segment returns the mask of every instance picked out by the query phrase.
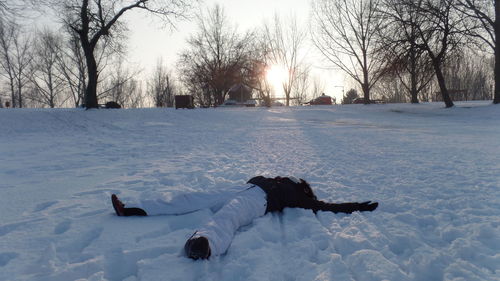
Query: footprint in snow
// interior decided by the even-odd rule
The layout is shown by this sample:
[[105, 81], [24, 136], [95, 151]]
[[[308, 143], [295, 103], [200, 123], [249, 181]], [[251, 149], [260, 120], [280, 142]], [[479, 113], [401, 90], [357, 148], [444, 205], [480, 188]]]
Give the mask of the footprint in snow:
[[104, 214], [110, 211], [108, 210], [110, 209], [101, 209], [97, 210], [91, 211], [75, 216], [78, 218], [82, 218], [95, 216]]
[[142, 241], [142, 240], [153, 239], [164, 236], [171, 232], [172, 231], [170, 227], [171, 226], [168, 226], [161, 229], [149, 232], [145, 234], [139, 235], [141, 236], [136, 237], [135, 241], [138, 243]]
[[71, 227], [72, 221], [70, 220], [66, 220], [57, 224], [54, 230], [54, 234], [58, 235], [67, 232]]
[[66, 245], [62, 247], [58, 250], [59, 252], [66, 253], [70, 256], [76, 258], [82, 258], [81, 254], [83, 250], [89, 246], [95, 241], [99, 239], [103, 231], [103, 227], [96, 227], [80, 234], [76, 236], [74, 240], [70, 242]]
[[19, 254], [14, 252], [3, 252], [5, 253], [0, 253], [0, 267], [2, 267], [6, 265], [12, 260], [19, 256]]
[[23, 221], [19, 222], [11, 223], [3, 225], [0, 225], [0, 237], [5, 235], [13, 231], [17, 231], [15, 230], [31, 227], [29, 226], [33, 223], [35, 223], [43, 220], [41, 219], [33, 219], [31, 220]]
[[138, 276], [138, 265], [141, 260], [150, 259], [154, 259], [165, 254], [173, 254], [178, 251], [178, 247], [157, 247], [139, 250], [137, 251], [129, 251], [125, 252], [119, 247], [117, 248], [113, 248], [105, 252], [104, 257], [104, 277], [108, 280], [128, 280], [132, 276]]
[[44, 202], [39, 204], [34, 208], [33, 212], [40, 212], [45, 210], [58, 203], [58, 201], [47, 201], [49, 202]]

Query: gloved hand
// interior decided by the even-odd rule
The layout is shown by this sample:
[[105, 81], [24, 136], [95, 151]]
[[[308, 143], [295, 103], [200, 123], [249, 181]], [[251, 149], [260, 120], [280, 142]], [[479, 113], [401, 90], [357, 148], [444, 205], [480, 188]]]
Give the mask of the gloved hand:
[[375, 210], [378, 206], [378, 204], [377, 202], [365, 201], [367, 202], [358, 203], [358, 210], [361, 211], [371, 211]]

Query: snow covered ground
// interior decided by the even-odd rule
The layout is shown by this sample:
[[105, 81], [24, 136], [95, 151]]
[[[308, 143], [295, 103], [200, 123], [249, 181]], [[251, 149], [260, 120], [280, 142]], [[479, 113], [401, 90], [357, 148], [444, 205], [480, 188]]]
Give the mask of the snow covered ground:
[[[276, 108], [227, 108], [184, 110], [162, 109], [117, 110], [45, 109], [0, 109], [0, 280], [274, 280], [458, 280], [500, 280], [500, 107], [486, 102], [458, 103], [456, 108], [444, 109], [442, 104], [361, 105]], [[334, 202], [376, 200], [381, 206], [373, 213], [336, 214], [287, 209], [281, 214], [268, 214], [238, 232], [227, 254], [207, 261], [193, 261], [182, 256], [184, 241], [212, 214], [208, 209], [186, 215], [127, 218], [115, 216], [109, 200], [110, 194], [117, 193], [124, 201], [156, 191], [169, 191], [172, 195], [193, 191], [210, 192], [241, 184], [254, 175], [295, 175], [309, 181], [321, 199]]]

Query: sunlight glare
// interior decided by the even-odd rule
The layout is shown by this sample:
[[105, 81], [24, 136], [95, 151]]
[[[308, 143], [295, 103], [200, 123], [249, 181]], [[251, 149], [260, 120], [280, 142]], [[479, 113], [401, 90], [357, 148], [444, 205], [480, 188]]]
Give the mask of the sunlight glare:
[[287, 71], [284, 67], [277, 65], [273, 65], [268, 68], [268, 69], [266, 73], [266, 77], [269, 83], [275, 87], [275, 88], [279, 89], [282, 85], [287, 79]]

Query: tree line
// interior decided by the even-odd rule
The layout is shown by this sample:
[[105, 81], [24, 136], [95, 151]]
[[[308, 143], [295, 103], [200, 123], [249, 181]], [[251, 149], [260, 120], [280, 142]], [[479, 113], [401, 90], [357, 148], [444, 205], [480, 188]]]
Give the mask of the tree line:
[[[194, 16], [198, 30], [187, 39], [187, 46], [180, 54], [174, 72], [160, 58], [144, 86], [136, 69], [123, 64], [126, 47], [127, 28], [122, 19], [125, 14], [137, 9], [155, 15], [171, 25], [178, 19], [192, 19], [193, 8], [198, 1], [180, 0], [160, 1], [146, 0], [124, 1], [90, 0], [48, 0], [15, 2], [7, 0], [0, 0], [0, 74], [3, 84], [0, 99], [9, 100], [12, 107], [55, 107], [70, 106], [99, 107], [99, 102], [113, 100], [127, 107], [172, 106], [175, 94], [192, 94], [198, 105], [205, 107], [218, 106], [226, 100], [229, 89], [236, 84], [243, 84], [253, 89], [259, 99], [270, 105], [274, 90], [265, 74], [273, 64], [283, 67], [286, 73], [280, 86], [286, 105], [303, 103], [324, 91], [323, 81], [311, 74], [312, 65], [308, 58], [308, 42], [312, 41], [314, 46], [328, 63], [322, 66], [333, 67], [342, 71], [353, 81], [355, 90], [346, 91], [343, 101], [347, 103], [357, 96], [359, 90], [365, 103], [378, 99], [395, 102], [443, 101], [447, 107], [453, 106], [453, 99], [493, 99], [493, 103], [500, 103], [500, 60], [496, 46], [496, 34], [500, 30], [495, 19], [500, 12], [499, 1], [477, 0], [312, 0], [312, 15], [309, 26], [303, 26], [294, 18], [283, 18], [278, 15], [254, 30], [242, 32], [229, 20], [221, 6], [217, 5]], [[34, 7], [51, 11], [57, 15], [61, 27], [57, 29], [28, 30], [18, 22], [22, 19], [21, 8]]]
[[[453, 107], [452, 95], [462, 99], [473, 98], [488, 99], [488, 81], [492, 81], [494, 85], [493, 103], [500, 103], [500, 60], [496, 46], [496, 32], [500, 32], [496, 19], [500, 13], [500, 1], [479, 0], [315, 0], [313, 9], [315, 30], [313, 34], [313, 40], [320, 51], [332, 64], [341, 69], [357, 83], [362, 92], [365, 103], [369, 103], [374, 92], [390, 91], [394, 94], [407, 93], [411, 102], [416, 103], [420, 100], [427, 100], [433, 91], [439, 92], [437, 99], [444, 101], [446, 107]], [[489, 57], [493, 57], [494, 63], [489, 64]]]

